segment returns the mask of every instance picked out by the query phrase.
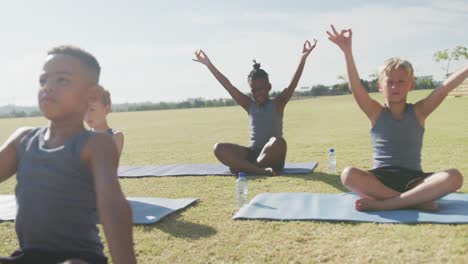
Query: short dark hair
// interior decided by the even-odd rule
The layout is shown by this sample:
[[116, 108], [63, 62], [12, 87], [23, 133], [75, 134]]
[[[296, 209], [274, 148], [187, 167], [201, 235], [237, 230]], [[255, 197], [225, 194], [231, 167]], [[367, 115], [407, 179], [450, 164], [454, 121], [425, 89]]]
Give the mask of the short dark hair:
[[269, 80], [268, 75], [269, 74], [262, 69], [260, 69], [261, 65], [259, 62], [258, 64], [254, 58], [253, 63], [254, 61], [253, 67], [254, 69], [249, 73], [248, 77], [248, 81], [250, 82], [256, 79], [264, 79]]
[[46, 55], [57, 55], [59, 54], [72, 56], [76, 58], [89, 70], [95, 75], [95, 79], [98, 84], [101, 68], [97, 60], [93, 55], [86, 51], [80, 48], [70, 45], [62, 45], [53, 48], [48, 51]]

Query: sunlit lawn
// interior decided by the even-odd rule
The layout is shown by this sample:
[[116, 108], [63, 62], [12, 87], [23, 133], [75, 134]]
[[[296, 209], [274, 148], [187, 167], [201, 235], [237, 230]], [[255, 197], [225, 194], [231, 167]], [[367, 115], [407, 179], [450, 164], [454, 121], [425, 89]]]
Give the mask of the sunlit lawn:
[[[176, 198], [197, 197], [201, 200], [195, 205], [179, 213], [174, 214], [153, 225], [135, 227], [135, 246], [140, 263], [217, 263], [221, 262], [260, 263], [268, 262], [279, 263], [309, 263], [318, 262], [343, 263], [468, 263], [468, 225], [443, 225], [427, 224], [413, 225], [357, 223], [250, 221], [235, 221], [230, 219], [235, 212], [234, 177], [177, 177], [126, 179], [120, 181], [127, 196], [150, 196]], [[339, 170], [348, 165], [370, 168], [372, 159], [368, 121], [358, 108], [350, 95], [292, 101], [287, 107], [284, 120], [284, 134], [288, 144], [288, 162], [318, 161], [319, 165], [312, 175], [301, 176], [259, 177], [249, 179], [250, 198], [262, 192], [308, 192], [337, 193], [345, 191], [339, 181], [339, 176], [327, 174], [325, 164], [327, 151], [331, 146], [336, 150]], [[240, 107], [213, 108], [125, 113], [115, 113], [110, 116], [110, 123], [115, 127], [124, 131], [126, 143], [120, 164], [135, 165], [189, 163], [213, 163], [217, 161], [212, 153], [213, 143], [222, 141], [248, 144], [248, 118]], [[468, 147], [468, 97], [462, 98], [448, 98], [427, 121], [423, 152], [423, 168], [427, 171], [435, 171], [455, 167], [468, 175], [468, 160], [466, 154]], [[0, 140], [5, 140], [16, 127], [27, 125], [42, 125], [46, 123], [42, 118], [0, 119]], [[0, 223], [1, 244], [0, 255], [8, 255], [17, 248], [14, 223]], [[0, 194], [14, 193], [15, 178], [0, 184]], [[409, 101], [414, 102], [427, 94], [427, 90], [411, 93]], [[461, 192], [468, 192], [466, 181]], [[380, 95], [374, 95], [381, 101]]]

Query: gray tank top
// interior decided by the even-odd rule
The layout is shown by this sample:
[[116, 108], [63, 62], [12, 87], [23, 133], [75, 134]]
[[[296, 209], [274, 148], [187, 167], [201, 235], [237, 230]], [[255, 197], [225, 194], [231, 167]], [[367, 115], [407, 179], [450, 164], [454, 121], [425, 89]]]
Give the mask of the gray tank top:
[[45, 149], [44, 144], [44, 134], [48, 128], [38, 128], [27, 134], [20, 142], [18, 146], [17, 185], [15, 190], [18, 208], [15, 224], [20, 249], [38, 249], [58, 251], [88, 252], [103, 256], [103, 248], [97, 227], [98, 218], [95, 193], [92, 174], [81, 160], [80, 155], [82, 149], [93, 132], [88, 131], [80, 133], [67, 140], [64, 145], [53, 149]]
[[397, 120], [393, 118], [388, 108], [384, 107], [373, 128], [370, 130], [373, 149], [374, 162], [373, 167], [377, 168], [385, 166], [396, 166], [421, 171], [421, 153], [424, 131], [426, 130], [420, 124], [417, 118], [412, 104], [408, 103], [402, 120]]
[[262, 107], [254, 102], [251, 103], [249, 109], [250, 133], [250, 147], [258, 151], [262, 150], [263, 146], [268, 142], [271, 137], [282, 137], [282, 128], [283, 124], [282, 117], [277, 112], [275, 102], [272, 100], [268, 100]]

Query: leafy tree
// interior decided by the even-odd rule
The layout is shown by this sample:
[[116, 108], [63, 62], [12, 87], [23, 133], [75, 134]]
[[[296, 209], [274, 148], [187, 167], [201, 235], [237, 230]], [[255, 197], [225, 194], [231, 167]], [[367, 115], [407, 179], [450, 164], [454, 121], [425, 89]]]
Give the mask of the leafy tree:
[[447, 61], [447, 65], [444, 68], [446, 72], [446, 79], [451, 74], [449, 69], [450, 67], [450, 63], [453, 61], [457, 61], [461, 59], [468, 59], [468, 48], [464, 46], [459, 45], [454, 48], [450, 51], [451, 50], [447, 49], [440, 51], [435, 52], [433, 55], [434, 60], [437, 62]]
[[422, 76], [420, 77], [416, 77], [415, 90], [426, 89], [434, 89], [437, 85], [433, 79], [433, 77], [431, 76]]

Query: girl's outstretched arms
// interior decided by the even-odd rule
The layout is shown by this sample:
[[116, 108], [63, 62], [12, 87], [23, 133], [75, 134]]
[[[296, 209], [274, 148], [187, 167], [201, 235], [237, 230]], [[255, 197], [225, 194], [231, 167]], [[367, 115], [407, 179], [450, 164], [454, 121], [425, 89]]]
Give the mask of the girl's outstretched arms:
[[376, 120], [382, 109], [382, 106], [376, 101], [371, 98], [366, 90], [361, 83], [360, 79], [354, 60], [352, 52], [352, 29], [337, 31], [332, 24], [331, 26], [332, 32], [326, 31], [329, 36], [329, 40], [336, 44], [343, 52], [345, 56], [348, 77], [349, 79], [348, 81], [350, 90], [359, 106], [369, 119], [373, 125]]
[[282, 113], [286, 105], [289, 101], [293, 95], [302, 74], [307, 58], [314, 48], [316, 47], [317, 39], [314, 39], [314, 43], [312, 45], [309, 40], [306, 40], [303, 45], [303, 49], [301, 58], [300, 62], [291, 82], [288, 87], [283, 90], [275, 99], [280, 112]]
[[236, 87], [234, 87], [228, 79], [213, 65], [207, 55], [201, 50], [197, 50], [195, 53], [196, 59], [192, 60], [202, 64], [206, 66], [218, 81], [228, 92], [234, 100], [248, 112], [251, 102], [252, 104], [252, 99], [248, 96], [239, 91]]

